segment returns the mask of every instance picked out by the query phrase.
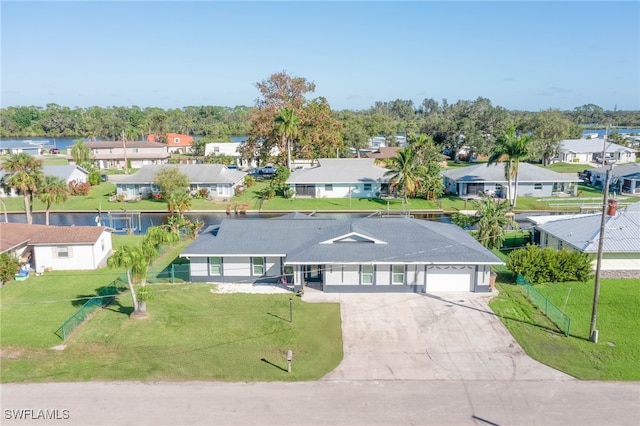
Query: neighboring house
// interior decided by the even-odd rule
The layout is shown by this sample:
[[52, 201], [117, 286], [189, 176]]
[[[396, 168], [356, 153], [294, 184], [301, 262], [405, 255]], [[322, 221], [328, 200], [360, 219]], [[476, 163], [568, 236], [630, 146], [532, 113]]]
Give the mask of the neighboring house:
[[198, 282], [282, 282], [293, 283], [297, 291], [307, 283], [316, 283], [326, 292], [431, 292], [448, 291], [481, 292], [490, 290], [490, 267], [504, 263], [461, 228], [451, 224], [401, 217], [388, 218], [380, 217], [337, 219], [316, 218], [298, 213], [292, 213], [278, 218], [249, 220], [226, 219], [221, 224], [207, 228], [180, 256], [189, 259], [191, 280]]
[[563, 162], [594, 163], [602, 163], [602, 154], [604, 149], [606, 163], [627, 163], [636, 161], [636, 150], [610, 142], [605, 142], [603, 138], [597, 138], [595, 139], [578, 139], [562, 140], [559, 155], [559, 160]]
[[17, 223], [0, 223], [0, 252], [14, 253], [20, 260], [23, 265], [28, 264], [31, 269], [40, 272], [46, 270], [93, 270], [104, 266], [112, 252], [112, 245], [111, 234], [106, 227], [98, 226], [65, 226], [33, 225]]
[[[485, 163], [448, 170], [443, 173], [445, 187], [448, 192], [463, 197], [475, 197], [483, 193], [502, 197], [506, 197], [508, 193], [508, 183], [505, 177], [505, 163], [498, 163], [492, 164]], [[520, 162], [519, 167], [517, 196], [550, 196], [559, 193], [566, 193], [571, 192], [576, 196], [578, 183], [583, 181], [574, 174], [564, 174], [526, 163]], [[512, 180], [511, 184], [515, 186], [515, 180]]]
[[84, 142], [91, 150], [94, 164], [100, 169], [124, 169], [127, 160], [132, 168], [139, 168], [145, 165], [162, 164], [167, 163], [170, 156], [166, 144], [154, 142], [134, 141], [128, 141], [124, 143], [121, 141], [106, 141], [102, 142]]
[[374, 165], [374, 158], [347, 158], [331, 159], [326, 158], [317, 160], [319, 164], [315, 167], [293, 171], [286, 183], [295, 192], [295, 196], [302, 196], [318, 198], [372, 198], [390, 194], [389, 182], [390, 178], [385, 176], [387, 169]]
[[374, 164], [384, 166], [384, 160], [397, 156], [397, 151], [404, 148], [398, 147], [388, 147], [380, 146], [376, 151], [364, 153], [364, 158], [372, 158], [376, 160]]
[[42, 168], [44, 175], [56, 176], [64, 180], [68, 184], [73, 181], [79, 184], [80, 183], [88, 182], [88, 178], [89, 172], [85, 169], [81, 167], [76, 165], [71, 164], [69, 165], [44, 165]]
[[[177, 133], [166, 133], [166, 144], [168, 148], [168, 152], [171, 153], [184, 154], [192, 152], [192, 146], [194, 138], [190, 136]], [[150, 142], [157, 142], [156, 135], [148, 135], [147, 140]]]
[[[603, 241], [601, 271], [610, 276], [632, 276], [640, 278], [640, 203], [636, 203], [610, 212], [615, 214], [607, 215], [605, 221], [605, 229]], [[562, 216], [538, 216], [529, 218], [535, 225], [536, 239], [541, 247], [552, 247], [556, 249], [570, 249], [594, 255], [594, 269], [596, 265], [595, 257], [598, 251], [602, 218], [602, 213], [595, 214], [575, 215], [567, 218]]]
[[596, 186], [602, 186], [606, 178], [606, 173], [608, 169], [611, 169], [610, 180], [610, 191], [625, 194], [640, 194], [640, 163], [634, 163], [632, 164], [616, 165], [612, 168], [609, 166], [604, 166], [594, 169], [589, 170], [590, 184]]
[[237, 164], [239, 164], [240, 150], [241, 143], [231, 142], [213, 142], [205, 144], [205, 156], [210, 155], [225, 155], [230, 156], [235, 158]]
[[26, 153], [35, 156], [40, 155], [42, 148], [39, 144], [32, 144], [27, 142], [12, 140], [0, 140], [0, 155], [9, 155], [21, 153]]
[[116, 182], [116, 194], [124, 194], [127, 199], [147, 196], [151, 193], [157, 193], [160, 189], [154, 185], [155, 175], [164, 168], [171, 167], [177, 167], [181, 173], [185, 175], [190, 183], [189, 189], [194, 193], [203, 188], [208, 189], [210, 198], [235, 196], [235, 187], [243, 184], [246, 173], [236, 170], [230, 170], [226, 166], [218, 164], [181, 164], [179, 165], [158, 165], [144, 166], [138, 171], [132, 175], [123, 177]]

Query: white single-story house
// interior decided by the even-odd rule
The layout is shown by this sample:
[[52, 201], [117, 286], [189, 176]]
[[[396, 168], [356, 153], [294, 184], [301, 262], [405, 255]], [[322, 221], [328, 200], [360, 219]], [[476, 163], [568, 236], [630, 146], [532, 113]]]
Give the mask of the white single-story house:
[[293, 171], [286, 183], [295, 193], [295, 197], [332, 198], [370, 198], [390, 195], [389, 177], [384, 175], [388, 170], [374, 164], [375, 159], [371, 158], [324, 158], [318, 160], [318, 165], [314, 167]]
[[[636, 277], [640, 278], [640, 202], [609, 211], [605, 220], [602, 256], [601, 271], [603, 275]], [[596, 214], [586, 214], [572, 215], [568, 217], [561, 216], [536, 216], [527, 218], [535, 224], [536, 239], [541, 247], [552, 247], [558, 249], [568, 249], [593, 254], [594, 258], [593, 264], [595, 269], [600, 236], [602, 217], [601, 212]]]
[[596, 186], [602, 186], [606, 178], [606, 173], [608, 169], [611, 169], [610, 177], [610, 191], [625, 194], [640, 194], [640, 163], [633, 163], [631, 164], [615, 165], [611, 168], [611, 166], [604, 166], [594, 169], [589, 170], [590, 178], [590, 184]]
[[270, 219], [226, 219], [220, 224], [208, 228], [179, 255], [190, 260], [191, 282], [236, 282], [249, 284], [259, 282], [279, 282], [292, 284], [297, 291], [309, 282], [319, 286], [326, 292], [430, 292], [449, 291], [472, 292], [490, 291], [491, 266], [504, 263], [457, 225], [403, 217], [331, 218], [319, 218], [298, 213]]
[[194, 193], [204, 188], [209, 189], [209, 198], [234, 196], [236, 187], [243, 184], [246, 173], [236, 170], [231, 170], [220, 164], [182, 164], [178, 165], [153, 165], [143, 166], [138, 172], [120, 179], [116, 184], [116, 195], [124, 194], [127, 199], [146, 196], [161, 191], [154, 183], [156, 173], [164, 168], [177, 167], [181, 173], [185, 175], [190, 183], [189, 190]]
[[40, 272], [47, 270], [92, 270], [105, 266], [108, 258], [112, 252], [111, 232], [104, 226], [66, 226], [34, 225], [9, 222], [11, 223], [0, 223], [0, 252], [6, 252], [13, 253], [27, 268]]
[[64, 180], [68, 184], [73, 181], [79, 184], [80, 183], [88, 182], [88, 178], [89, 172], [85, 169], [76, 165], [70, 164], [68, 165], [44, 165], [42, 168], [43, 173], [45, 176], [49, 175], [58, 177]]
[[[463, 197], [475, 197], [481, 194], [496, 195], [500, 197], [507, 197], [508, 191], [508, 183], [505, 177], [505, 163], [498, 163], [492, 164], [484, 163], [471, 166], [448, 170], [443, 173], [445, 189], [450, 193]], [[577, 183], [582, 182], [575, 174], [562, 174], [532, 164], [519, 162], [517, 195], [541, 197], [555, 195], [559, 193], [577, 193]], [[514, 179], [511, 185], [515, 185]]]
[[40, 155], [43, 147], [39, 144], [30, 143], [25, 141], [9, 140], [0, 140], [0, 155], [9, 155], [21, 153], [26, 153], [35, 156]]
[[231, 142], [213, 142], [205, 144], [205, 156], [210, 154], [219, 155], [224, 155], [231, 156], [239, 160], [240, 152], [239, 150], [241, 143]]
[[584, 138], [582, 139], [576, 139], [562, 140], [560, 145], [559, 158], [560, 162], [595, 163], [602, 163], [602, 158], [603, 149], [605, 152], [605, 163], [628, 163], [636, 161], [636, 150], [610, 142], [606, 142], [603, 138], [588, 139]]

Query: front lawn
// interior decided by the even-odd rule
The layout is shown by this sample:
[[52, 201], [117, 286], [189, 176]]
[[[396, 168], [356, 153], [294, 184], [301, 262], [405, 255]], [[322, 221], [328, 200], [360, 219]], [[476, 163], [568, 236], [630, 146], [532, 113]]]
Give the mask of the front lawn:
[[[640, 328], [640, 317], [637, 310], [640, 305], [640, 288], [637, 280], [627, 279], [602, 279], [598, 309], [597, 328], [599, 332], [599, 341], [597, 345], [588, 340], [592, 307], [594, 283], [558, 283], [535, 286], [572, 319], [570, 337], [564, 337], [551, 322], [529, 303], [515, 284], [498, 283], [500, 294], [490, 302], [490, 307], [500, 318], [529, 356], [543, 363], [580, 379], [589, 380], [640, 380], [640, 340], [637, 336]], [[501, 273], [499, 279], [508, 276]]]
[[[133, 380], [148, 381], [171, 380], [264, 381], [294, 381], [318, 379], [336, 367], [342, 359], [342, 343], [339, 304], [307, 304], [289, 293], [273, 295], [239, 294], [220, 294], [213, 292], [214, 286], [203, 284], [153, 285], [156, 297], [148, 303], [149, 318], [140, 320], [128, 318], [131, 307], [130, 294], [123, 293], [106, 309], [100, 312], [74, 334], [63, 352], [42, 348], [48, 345], [39, 344], [33, 347], [3, 345], [2, 382], [36, 382], [104, 380]], [[292, 374], [287, 372], [286, 353], [289, 349], [293, 351]], [[293, 307], [293, 321], [289, 322], [290, 299]], [[44, 316], [40, 322], [50, 322]]]

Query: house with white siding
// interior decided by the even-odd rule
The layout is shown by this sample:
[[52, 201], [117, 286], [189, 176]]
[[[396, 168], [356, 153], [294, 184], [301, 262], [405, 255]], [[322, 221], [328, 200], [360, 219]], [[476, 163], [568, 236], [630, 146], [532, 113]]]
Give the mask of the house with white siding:
[[375, 158], [324, 158], [317, 160], [317, 166], [293, 171], [286, 183], [291, 190], [295, 191], [294, 197], [331, 198], [371, 198], [390, 195], [390, 177], [384, 175], [389, 171], [374, 164]]
[[[605, 274], [630, 276], [640, 278], [640, 202], [616, 209], [609, 209], [605, 221], [601, 270]], [[593, 267], [596, 267], [596, 255], [598, 251], [602, 218], [602, 213], [565, 216], [537, 216], [528, 218], [535, 224], [536, 237], [541, 247], [551, 247], [557, 249], [566, 249], [589, 253], [594, 255]]]
[[40, 272], [47, 270], [93, 270], [105, 266], [108, 258], [112, 253], [112, 245], [111, 232], [104, 226], [58, 226], [11, 223], [0, 223], [0, 252], [9, 252], [16, 256], [22, 264], [33, 270]]
[[[506, 197], [508, 193], [508, 183], [505, 177], [505, 163], [492, 164], [484, 163], [466, 167], [462, 167], [445, 171], [443, 175], [445, 188], [449, 193], [464, 197], [475, 197], [481, 194], [494, 195]], [[562, 174], [532, 164], [519, 162], [517, 196], [524, 196], [547, 197], [561, 193], [570, 193], [576, 196], [577, 190], [577, 183], [582, 182], [575, 174]], [[515, 179], [511, 183], [515, 188]]]
[[42, 171], [45, 176], [54, 176], [62, 179], [68, 184], [73, 181], [79, 184], [80, 183], [88, 182], [88, 178], [89, 172], [85, 169], [76, 165], [71, 164], [67, 165], [46, 165], [42, 166]]
[[134, 174], [120, 178], [116, 184], [116, 195], [123, 194], [128, 199], [147, 196], [151, 193], [157, 193], [161, 189], [154, 184], [155, 175], [164, 168], [175, 167], [186, 176], [190, 184], [188, 189], [194, 194], [201, 189], [208, 189], [210, 198], [223, 197], [231, 197], [235, 195], [235, 188], [243, 184], [246, 173], [236, 170], [232, 170], [221, 164], [181, 164], [179, 165], [152, 165], [144, 166]]
[[321, 218], [294, 213], [269, 219], [226, 219], [220, 224], [208, 228], [179, 255], [190, 260], [191, 280], [195, 282], [230, 282], [250, 284], [260, 282], [287, 282], [299, 290], [309, 283], [319, 286], [326, 292], [434, 292], [447, 291], [476, 292], [489, 291], [491, 266], [504, 263], [458, 226], [406, 217], [376, 217], [337, 219]]
[[602, 164], [602, 153], [605, 152], [605, 163], [632, 163], [636, 161], [636, 151], [635, 149], [619, 145], [612, 142], [607, 142], [602, 138], [584, 139], [576, 139], [562, 140], [560, 144], [559, 156], [559, 160], [563, 162], [582, 163], [590, 163], [588, 164], [598, 163]]

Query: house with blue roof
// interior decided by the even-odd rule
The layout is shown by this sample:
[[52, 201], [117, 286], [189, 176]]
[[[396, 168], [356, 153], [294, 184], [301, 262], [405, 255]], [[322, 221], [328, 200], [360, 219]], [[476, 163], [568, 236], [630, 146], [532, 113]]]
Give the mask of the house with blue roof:
[[475, 292], [489, 291], [491, 266], [504, 263], [463, 230], [455, 225], [405, 217], [323, 218], [293, 213], [278, 218], [266, 219], [226, 219], [221, 224], [207, 228], [179, 255], [190, 260], [191, 280], [195, 282], [232, 282], [236, 283], [283, 282], [300, 289], [309, 284], [318, 286], [326, 292], [440, 292], [444, 291]]

